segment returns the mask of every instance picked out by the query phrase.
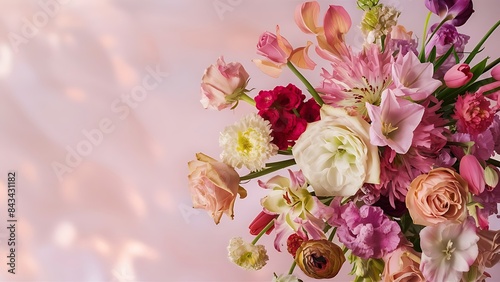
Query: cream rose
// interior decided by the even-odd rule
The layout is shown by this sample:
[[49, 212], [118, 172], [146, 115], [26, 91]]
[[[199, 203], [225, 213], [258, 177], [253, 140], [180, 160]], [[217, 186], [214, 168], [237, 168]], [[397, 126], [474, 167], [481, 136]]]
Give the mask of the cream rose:
[[380, 173], [380, 162], [378, 154], [378, 147], [370, 144], [369, 135], [369, 123], [357, 116], [350, 116], [345, 110], [327, 105], [323, 105], [320, 112], [321, 119], [308, 125], [305, 131], [296, 142], [292, 150], [297, 164], [318, 196], [352, 196], [362, 187], [363, 183], [370, 183], [375, 184], [379, 183]]
[[406, 198], [406, 205], [415, 224], [427, 226], [432, 225], [448, 220], [454, 220], [463, 221], [466, 216], [466, 209], [468, 190], [468, 184], [459, 174], [452, 170], [447, 168], [437, 168], [432, 170], [427, 174], [418, 175], [411, 183]]
[[191, 195], [194, 208], [205, 209], [210, 213], [217, 225], [224, 212], [233, 219], [233, 212], [234, 202], [238, 193], [242, 199], [246, 196], [246, 191], [239, 184], [240, 177], [236, 171], [230, 166], [216, 160], [202, 153], [196, 154], [197, 160], [190, 161], [188, 164], [189, 172], [188, 178]]

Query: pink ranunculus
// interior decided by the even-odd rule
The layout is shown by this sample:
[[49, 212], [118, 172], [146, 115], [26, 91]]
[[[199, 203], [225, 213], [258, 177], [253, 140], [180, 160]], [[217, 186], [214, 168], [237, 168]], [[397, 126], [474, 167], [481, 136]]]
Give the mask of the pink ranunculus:
[[423, 276], [419, 269], [420, 265], [420, 254], [418, 253], [410, 246], [403, 245], [394, 251], [388, 254], [383, 258], [385, 263], [384, 270], [382, 274], [383, 281], [390, 282], [424, 282], [426, 281]]
[[460, 161], [459, 171], [461, 176], [466, 180], [469, 186], [469, 190], [472, 194], [477, 195], [483, 192], [485, 188], [484, 170], [479, 162], [475, 156], [468, 154], [463, 157]]
[[490, 101], [487, 100], [481, 92], [477, 92], [475, 93], [468, 93], [457, 98], [454, 113], [452, 117], [457, 120], [456, 124], [458, 132], [467, 133], [474, 135], [484, 132], [493, 122], [496, 111], [492, 107]]
[[421, 225], [428, 226], [449, 220], [463, 221], [466, 217], [467, 213], [466, 206], [467, 208], [468, 186], [467, 181], [454, 171], [447, 168], [437, 168], [432, 170], [427, 174], [423, 174], [416, 177], [411, 183], [406, 198], [406, 204], [414, 223]]
[[201, 87], [202, 98], [200, 102], [201, 102], [204, 108], [208, 108], [220, 110], [229, 107], [237, 101], [239, 96], [243, 93], [249, 79], [249, 75], [241, 64], [236, 62], [232, 62], [227, 65], [222, 57], [220, 57], [215, 65], [212, 65], [206, 69], [202, 78]]
[[243, 188], [239, 186], [239, 182], [240, 178], [237, 172], [230, 166], [216, 160], [202, 153], [196, 153], [197, 160], [190, 161], [188, 164], [189, 172], [188, 178], [190, 191], [194, 208], [205, 209], [213, 218], [215, 223], [218, 224], [223, 213], [233, 218], [233, 213], [234, 202], [238, 193], [242, 199], [246, 196], [246, 192]]
[[461, 87], [465, 85], [472, 79], [473, 75], [473, 74], [470, 70], [470, 66], [467, 64], [465, 64], [461, 63], [463, 64], [458, 64], [454, 66], [447, 71], [444, 76], [444, 80], [446, 85], [451, 88], [457, 88]]

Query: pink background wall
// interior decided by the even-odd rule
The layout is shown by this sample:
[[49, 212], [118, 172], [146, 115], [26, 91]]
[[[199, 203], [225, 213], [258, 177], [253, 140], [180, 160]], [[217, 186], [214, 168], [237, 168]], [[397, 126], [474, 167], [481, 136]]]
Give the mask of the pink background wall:
[[[267, 247], [271, 262], [259, 272], [243, 271], [228, 261], [226, 248], [230, 237], [239, 236], [252, 240], [246, 226], [260, 210], [259, 200], [266, 193], [253, 182], [246, 185], [250, 197], [236, 203], [234, 222], [225, 217], [217, 227], [205, 212], [192, 209], [187, 187], [187, 163], [199, 151], [215, 157], [219, 156], [218, 135], [222, 129], [254, 109], [243, 103], [234, 111], [215, 112], [201, 109], [199, 85], [204, 69], [223, 54], [227, 61], [240, 61], [251, 75], [250, 87], [257, 88], [252, 93], [291, 82], [303, 87], [288, 71], [278, 80], [262, 75], [253, 64], [258, 36], [265, 30], [273, 31], [278, 23], [283, 35], [296, 47], [313, 38], [300, 33], [293, 20], [294, 7], [302, 1], [191, 0], [173, 1], [64, 0], [46, 10], [36, 1], [0, 1], [0, 130], [0, 281], [270, 281], [274, 271], [279, 274], [287, 271], [291, 263], [290, 255], [275, 252], [270, 237], [261, 240]], [[17, 171], [17, 275], [6, 273], [7, 237], [7, 207], [6, 178], [9, 170]], [[498, 17], [498, 0], [475, 1], [476, 14], [459, 31], [472, 36], [469, 51]], [[383, 2], [395, 5], [403, 12], [400, 22], [420, 37], [426, 12], [423, 0], [393, 1]], [[321, 1], [323, 12], [328, 4], [341, 4], [350, 12], [354, 25], [346, 40], [360, 47], [362, 39], [357, 29], [361, 14], [356, 8], [353, 0]], [[499, 57], [500, 34], [498, 30], [487, 44], [482, 56]], [[317, 72], [304, 72], [314, 86], [319, 83]], [[351, 270], [347, 263], [337, 281], [351, 280], [344, 274]], [[79, 150], [85, 156], [66, 159], [71, 150]], [[58, 176], [53, 167], [54, 163], [68, 166]], [[213, 6], [218, 3], [227, 5], [228, 11], [218, 12]], [[148, 78], [155, 68], [167, 75]], [[495, 219], [494, 228], [500, 228], [499, 220]], [[499, 267], [491, 272], [498, 277]], [[136, 98], [129, 98], [132, 92], [137, 94]]]

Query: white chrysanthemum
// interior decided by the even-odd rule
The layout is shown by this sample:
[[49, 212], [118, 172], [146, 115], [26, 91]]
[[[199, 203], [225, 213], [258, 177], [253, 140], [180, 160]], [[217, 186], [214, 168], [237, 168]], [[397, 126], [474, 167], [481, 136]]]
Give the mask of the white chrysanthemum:
[[220, 135], [219, 142], [223, 150], [220, 156], [223, 162], [233, 167], [240, 168], [244, 165], [251, 171], [258, 171], [265, 167], [265, 161], [277, 153], [278, 147], [274, 144], [270, 142], [274, 139], [271, 135], [271, 126], [269, 122], [256, 114], [251, 114], [244, 117], [238, 122], [233, 125], [226, 127]]
[[272, 280], [272, 282], [299, 282], [303, 280], [299, 280], [296, 276], [290, 274], [284, 275], [284, 274], [277, 276], [275, 273], [274, 276]]
[[230, 260], [239, 266], [245, 269], [250, 270], [258, 270], [265, 266], [269, 258], [266, 251], [265, 247], [262, 245], [254, 245], [246, 242], [240, 237], [236, 237], [231, 239], [228, 248], [228, 256]]

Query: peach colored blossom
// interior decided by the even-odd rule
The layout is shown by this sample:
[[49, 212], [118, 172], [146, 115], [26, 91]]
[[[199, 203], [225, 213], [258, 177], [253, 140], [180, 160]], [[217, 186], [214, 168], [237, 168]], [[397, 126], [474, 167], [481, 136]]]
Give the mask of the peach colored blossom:
[[447, 168], [437, 168], [432, 170], [427, 174], [418, 175], [411, 183], [406, 198], [406, 205], [415, 224], [427, 226], [432, 225], [449, 220], [456, 220], [461, 222], [465, 219], [467, 208], [468, 184], [460, 175], [451, 169]]
[[238, 173], [230, 166], [216, 160], [202, 153], [196, 153], [197, 160], [188, 162], [189, 173], [188, 178], [190, 191], [194, 208], [205, 209], [213, 218], [215, 223], [218, 224], [223, 213], [233, 218], [234, 214], [233, 209], [235, 200], [238, 193], [242, 199], [246, 196], [246, 191], [238, 185], [240, 179]]
[[383, 258], [385, 265], [384, 270], [382, 274], [383, 281], [390, 282], [425, 282], [425, 279], [419, 269], [420, 265], [420, 254], [415, 251], [414, 249], [409, 246], [403, 245], [394, 251], [390, 253]]

